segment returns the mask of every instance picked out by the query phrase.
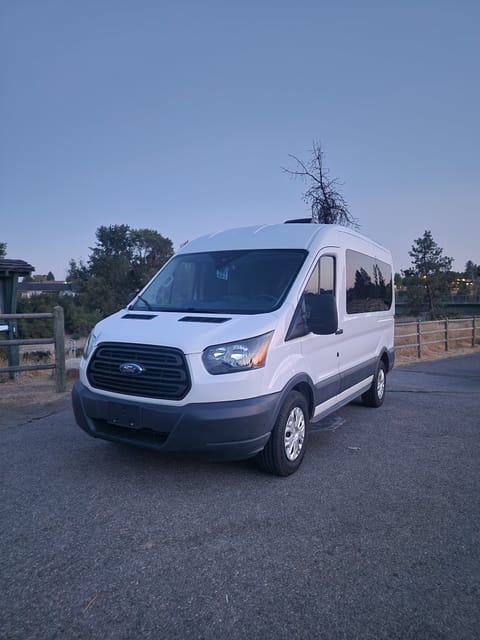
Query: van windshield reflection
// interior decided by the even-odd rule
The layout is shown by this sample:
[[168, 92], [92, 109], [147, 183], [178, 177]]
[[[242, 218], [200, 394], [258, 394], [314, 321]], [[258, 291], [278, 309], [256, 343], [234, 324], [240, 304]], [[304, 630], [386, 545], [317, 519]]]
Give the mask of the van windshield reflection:
[[136, 310], [239, 314], [254, 314], [271, 312], [281, 306], [307, 255], [306, 250], [274, 249], [272, 250], [239, 250], [183, 254], [173, 257], [141, 293], [130, 308]]

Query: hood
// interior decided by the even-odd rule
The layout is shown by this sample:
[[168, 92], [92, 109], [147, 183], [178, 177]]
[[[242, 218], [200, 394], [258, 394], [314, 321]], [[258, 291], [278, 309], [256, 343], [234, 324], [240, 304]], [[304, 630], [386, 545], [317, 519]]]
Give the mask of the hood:
[[102, 342], [122, 342], [148, 344], [178, 348], [186, 354], [201, 353], [208, 346], [254, 337], [276, 329], [281, 321], [279, 313], [244, 315], [212, 314], [180, 312], [135, 312], [124, 309], [97, 324], [94, 330], [97, 345]]

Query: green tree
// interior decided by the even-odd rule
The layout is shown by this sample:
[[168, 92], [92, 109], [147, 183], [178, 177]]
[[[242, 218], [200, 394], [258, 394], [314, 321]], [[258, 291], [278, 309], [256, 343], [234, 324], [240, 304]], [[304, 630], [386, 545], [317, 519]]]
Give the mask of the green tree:
[[133, 250], [132, 264], [134, 273], [138, 288], [143, 286], [173, 254], [173, 246], [171, 240], [167, 239], [157, 232], [149, 229], [132, 229], [130, 232]]
[[72, 338], [77, 339], [88, 334], [91, 329], [102, 317], [100, 312], [86, 307], [83, 303], [82, 296], [61, 296], [56, 303], [59, 304], [64, 308], [65, 330]]
[[423, 236], [416, 239], [409, 254], [412, 259], [412, 268], [404, 271], [405, 283], [407, 290], [407, 297], [411, 310], [415, 313], [427, 311], [432, 321], [441, 315], [442, 307], [441, 303], [442, 297], [448, 292], [448, 285], [453, 259], [443, 255], [443, 251], [434, 240], [430, 231], [426, 230]]
[[4, 258], [6, 257], [7, 245], [6, 243], [2, 242], [0, 242], [0, 258]]
[[[39, 293], [27, 298], [20, 297], [17, 302], [17, 313], [51, 313], [53, 308], [59, 303], [58, 293]], [[53, 336], [53, 320], [48, 319], [37, 319], [33, 320], [27, 319], [22, 319], [18, 321], [18, 325], [19, 337], [23, 339], [32, 338], [45, 338]], [[31, 348], [35, 350], [36, 346]]]
[[70, 282], [77, 281], [83, 283], [87, 281], [89, 277], [89, 270], [87, 265], [81, 260], [77, 263], [74, 259], [70, 259], [67, 276], [67, 281]]
[[478, 265], [472, 261], [468, 260], [465, 266], [465, 270], [462, 275], [466, 280], [468, 284], [465, 284], [466, 293], [470, 295], [475, 296], [479, 295], [480, 291], [480, 265]]
[[475, 264], [472, 260], [468, 260], [465, 266], [465, 270], [464, 273], [465, 277], [466, 277], [473, 281], [479, 278], [480, 278], [480, 265]]
[[156, 231], [148, 229], [131, 229], [129, 225], [100, 226], [96, 232], [96, 244], [92, 249], [86, 265], [81, 261], [70, 260], [68, 281], [76, 280], [81, 286], [80, 299], [83, 307], [96, 317], [104, 317], [123, 307], [127, 302], [129, 294], [143, 287], [154, 274], [173, 254], [173, 246], [171, 240], [164, 237]]
[[24, 276], [23, 281], [24, 282], [33, 282], [40, 283], [48, 281], [52, 281], [55, 280], [53, 273], [51, 271], [47, 274], [39, 274], [31, 275]]
[[311, 151], [311, 158], [308, 162], [304, 162], [290, 153], [290, 157], [297, 163], [297, 169], [293, 170], [286, 168], [282, 169], [295, 178], [299, 178], [306, 183], [307, 189], [303, 195], [304, 202], [310, 207], [313, 222], [325, 224], [337, 224], [354, 227], [359, 227], [356, 219], [351, 215], [346, 201], [339, 191], [340, 182], [330, 176], [329, 169], [324, 166], [324, 154], [320, 142], [314, 142]]

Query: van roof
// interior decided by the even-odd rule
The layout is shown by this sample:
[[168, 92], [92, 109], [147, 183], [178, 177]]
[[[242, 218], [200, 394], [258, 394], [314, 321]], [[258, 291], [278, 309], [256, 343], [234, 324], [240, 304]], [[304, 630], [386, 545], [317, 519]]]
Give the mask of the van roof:
[[355, 243], [354, 239], [366, 242], [386, 252], [385, 248], [353, 230], [342, 225], [289, 223], [234, 228], [202, 236], [188, 243], [180, 249], [179, 253], [192, 253], [196, 252], [249, 249], [311, 249], [312, 245], [333, 246], [351, 245]]

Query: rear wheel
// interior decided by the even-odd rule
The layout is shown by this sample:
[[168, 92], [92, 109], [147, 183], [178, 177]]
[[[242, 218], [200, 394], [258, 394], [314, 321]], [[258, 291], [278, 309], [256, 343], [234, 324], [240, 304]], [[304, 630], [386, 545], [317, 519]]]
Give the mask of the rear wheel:
[[259, 453], [257, 459], [261, 468], [273, 474], [281, 476], [287, 476], [295, 472], [299, 467], [304, 457], [307, 440], [308, 411], [306, 399], [302, 394], [296, 391], [291, 391], [287, 397], [280, 411], [269, 439], [263, 451]]
[[362, 395], [362, 400], [365, 405], [372, 407], [378, 407], [382, 405], [384, 400], [386, 388], [386, 367], [384, 362], [380, 361], [377, 367], [370, 389]]

